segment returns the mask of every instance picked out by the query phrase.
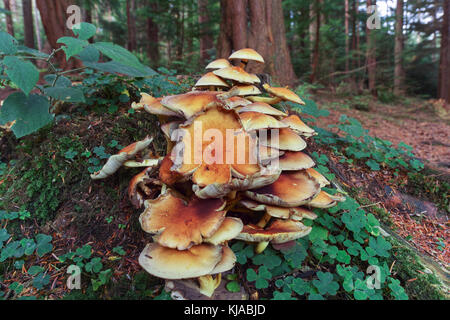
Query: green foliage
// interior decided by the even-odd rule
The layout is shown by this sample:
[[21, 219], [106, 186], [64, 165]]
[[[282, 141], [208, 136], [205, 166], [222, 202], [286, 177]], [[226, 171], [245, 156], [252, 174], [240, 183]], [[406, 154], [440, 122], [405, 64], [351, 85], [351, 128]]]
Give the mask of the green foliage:
[[[109, 42], [90, 43], [86, 41], [94, 36], [97, 29], [94, 25], [87, 23], [82, 23], [74, 28], [76, 37], [61, 37], [57, 42], [63, 44], [60, 48], [55, 50], [49, 56], [36, 50], [23, 47], [18, 45], [16, 40], [4, 31], [0, 32], [0, 75], [14, 85], [21, 89], [24, 93], [13, 93], [6, 100], [0, 112], [0, 124], [3, 125], [9, 122], [14, 122], [12, 129], [18, 139], [35, 132], [54, 120], [53, 108], [63, 102], [92, 104], [96, 102], [107, 107], [108, 112], [117, 112], [119, 103], [129, 102], [130, 98], [127, 88], [133, 80], [124, 83], [116, 77], [112, 76], [108, 78], [103, 72], [115, 74], [119, 73], [134, 77], [146, 78], [158, 75], [155, 71], [141, 64], [136, 56], [120, 46]], [[67, 60], [71, 58], [80, 59], [84, 64], [85, 74], [92, 76], [87, 82], [83, 81], [82, 85], [73, 85], [71, 80], [64, 75], [72, 71], [61, 71], [54, 66], [53, 61], [56, 53], [60, 50], [64, 51]], [[115, 83], [104, 89], [109, 94], [114, 95], [117, 100], [112, 103], [111, 96], [88, 98], [95, 93], [89, 85], [89, 81], [99, 86], [103, 85], [98, 81], [102, 77], [106, 77], [107, 81], [114, 79]], [[38, 86], [39, 72], [33, 64], [26, 59], [42, 60], [49, 65], [53, 73], [46, 75], [47, 84]], [[101, 55], [112, 60], [98, 64]], [[28, 94], [35, 88], [39, 89], [41, 94]], [[92, 70], [100, 70], [101, 72], [95, 74]], [[111, 87], [117, 91], [111, 92]]]
[[[343, 161], [348, 161], [347, 157], [366, 164], [372, 170], [377, 171], [384, 167], [388, 167], [392, 169], [404, 168], [404, 170], [419, 171], [424, 168], [424, 164], [416, 158], [412, 152], [412, 147], [402, 142], [398, 143], [398, 148], [393, 147], [391, 142], [375, 137], [368, 135], [368, 131], [364, 129], [359, 121], [346, 115], [341, 115], [339, 123], [335, 125], [329, 125], [329, 127], [336, 128], [343, 135], [337, 136], [326, 130], [317, 128], [319, 135], [314, 138], [319, 144], [330, 144], [335, 153], [342, 156]], [[337, 148], [340, 144], [344, 148]]]

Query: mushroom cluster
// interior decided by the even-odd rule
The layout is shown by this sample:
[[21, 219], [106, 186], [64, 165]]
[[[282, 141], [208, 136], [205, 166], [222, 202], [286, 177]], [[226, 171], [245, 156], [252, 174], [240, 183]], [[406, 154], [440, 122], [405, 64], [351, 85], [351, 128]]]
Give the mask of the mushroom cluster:
[[[145, 247], [139, 258], [140, 265], [152, 275], [165, 279], [183, 279], [196, 284], [199, 291], [210, 298], [221, 281], [221, 273], [233, 268], [237, 259], [227, 243], [233, 239], [254, 243], [256, 253], [260, 253], [270, 244], [284, 244], [308, 235], [312, 228], [302, 224], [302, 219], [316, 219], [310, 208], [328, 208], [343, 200], [343, 196], [326, 193], [321, 189], [331, 183], [314, 168], [315, 162], [304, 150], [307, 145], [305, 140], [317, 133], [305, 124], [298, 115], [283, 107], [282, 101], [304, 104], [298, 95], [286, 88], [273, 87], [257, 75], [246, 72], [245, 67], [249, 60], [264, 64], [264, 59], [255, 50], [247, 48], [234, 52], [228, 59], [218, 59], [207, 65], [208, 72], [198, 80], [191, 92], [158, 98], [142, 93], [141, 102], [131, 104], [134, 110], [142, 110], [157, 116], [167, 142], [167, 152], [163, 157], [155, 158], [148, 150], [152, 140], [148, 137], [127, 147], [111, 157], [100, 171], [93, 174], [92, 179], [105, 178], [117, 171], [120, 166], [145, 168], [142, 172], [131, 179], [128, 191], [130, 201], [138, 208], [143, 208], [139, 220], [143, 230], [152, 235], [152, 242]], [[233, 66], [229, 60], [240, 60], [240, 66]]]

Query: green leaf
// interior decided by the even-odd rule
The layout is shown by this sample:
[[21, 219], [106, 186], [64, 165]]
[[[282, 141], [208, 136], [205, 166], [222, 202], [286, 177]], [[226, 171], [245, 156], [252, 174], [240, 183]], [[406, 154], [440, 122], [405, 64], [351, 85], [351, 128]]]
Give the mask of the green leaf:
[[89, 23], [83, 22], [74, 25], [72, 29], [73, 33], [80, 39], [83, 40], [87, 40], [94, 36], [96, 34], [97, 28], [95, 25]]
[[108, 42], [99, 42], [92, 45], [100, 51], [100, 52], [114, 61], [119, 63], [123, 65], [138, 69], [141, 69], [143, 66], [139, 61], [136, 56], [135, 56], [130, 52], [124, 48], [118, 45]]
[[351, 259], [350, 255], [347, 254], [346, 251], [343, 250], [339, 250], [337, 255], [336, 259], [341, 263], [349, 264]]
[[86, 271], [89, 272], [97, 273], [100, 272], [103, 267], [103, 265], [101, 262], [101, 258], [97, 257], [91, 259], [91, 261], [86, 264], [85, 267]]
[[226, 289], [230, 292], [239, 292], [241, 288], [240, 287], [239, 283], [236, 281], [231, 281], [226, 284]]
[[392, 247], [392, 245], [382, 237], [380, 236], [375, 239], [374, 237], [370, 237], [369, 240], [369, 247], [375, 251], [378, 256], [385, 257], [389, 257], [389, 252], [388, 252]]
[[310, 233], [309, 234], [309, 238], [311, 242], [315, 242], [317, 240], [327, 240], [328, 238], [328, 230], [325, 229], [319, 226], [313, 226], [313, 227]]
[[295, 278], [289, 286], [290, 288], [298, 294], [301, 295], [303, 295], [309, 292], [311, 288], [311, 287], [310, 283], [300, 278]]
[[2, 54], [11, 55], [16, 53], [17, 51], [17, 40], [8, 33], [3, 31], [0, 31], [0, 51]]
[[126, 252], [127, 251], [123, 250], [124, 249], [120, 246], [113, 248], [113, 252], [118, 253], [116, 254], [122, 255], [122, 256], [126, 254]]
[[33, 275], [33, 276], [38, 274], [44, 271], [45, 269], [43, 267], [37, 266], [33, 266], [28, 269], [28, 274]]
[[68, 102], [80, 102], [84, 103], [85, 102], [85, 98], [84, 94], [82, 90], [78, 88], [68, 87], [49, 87], [44, 89], [44, 93], [49, 96], [57, 100]]
[[57, 40], [57, 43], [62, 43], [66, 45], [61, 47], [62, 48], [66, 55], [66, 60], [68, 60], [72, 57], [82, 52], [85, 47], [89, 44], [86, 40], [82, 40], [72, 37], [62, 37]]
[[80, 256], [86, 259], [90, 258], [92, 253], [92, 247], [89, 245], [84, 245], [83, 247], [79, 248], [77, 248], [76, 252], [75, 250], [75, 254]]
[[43, 234], [39, 234], [37, 235], [36, 236], [36, 241], [37, 251], [36, 251], [39, 257], [41, 257], [46, 254], [50, 252], [53, 248], [53, 245], [50, 243], [52, 239], [52, 236]]
[[0, 250], [3, 246], [3, 242], [8, 240], [10, 237], [10, 236], [6, 229], [0, 229]]
[[29, 256], [29, 255], [33, 254], [33, 253], [36, 248], [36, 244], [34, 240], [33, 239], [29, 239], [23, 238], [25, 239], [21, 239], [20, 242], [25, 251], [24, 252], [25, 254]]
[[143, 65], [139, 68], [125, 65], [116, 61], [111, 61], [103, 63], [100, 63], [88, 61], [83, 61], [86, 67], [90, 68], [104, 72], [115, 74], [122, 74], [127, 75], [133, 77], [148, 77], [153, 76], [158, 74], [155, 71], [148, 67]]
[[334, 295], [336, 294], [338, 289], [339, 289], [339, 284], [335, 281], [333, 280], [333, 276], [331, 273], [327, 272], [325, 273], [320, 271], [318, 272], [317, 273], [318, 279], [313, 280], [313, 284], [318, 290], [321, 295], [326, 294]]
[[31, 62], [22, 60], [17, 57], [13, 56], [6, 56], [3, 61], [3, 63], [6, 67], [6, 73], [12, 82], [18, 86], [27, 96], [38, 82], [39, 78], [39, 72], [36, 68]]
[[100, 56], [100, 52], [92, 45], [87, 45], [78, 55], [79, 59], [85, 63], [97, 63], [99, 60]]
[[49, 123], [53, 120], [53, 115], [49, 113], [49, 102], [44, 96], [32, 94], [27, 97], [26, 95], [21, 92], [16, 92], [7, 97], [0, 111], [0, 124], [6, 124], [7, 122], [16, 121], [12, 127], [12, 130], [17, 138], [20, 138], [36, 131]]
[[367, 161], [366, 160], [366, 165], [370, 167], [371, 169], [375, 171], [379, 171], [380, 169], [380, 168], [379, 164], [375, 161], [371, 159]]
[[283, 292], [275, 291], [273, 294], [273, 300], [296, 300], [296, 299], [292, 297], [291, 293], [287, 292]]
[[33, 280], [33, 285], [36, 289], [40, 290], [45, 286], [49, 284], [50, 280], [50, 276], [45, 274], [46, 273], [40, 273], [40, 274], [36, 276]]

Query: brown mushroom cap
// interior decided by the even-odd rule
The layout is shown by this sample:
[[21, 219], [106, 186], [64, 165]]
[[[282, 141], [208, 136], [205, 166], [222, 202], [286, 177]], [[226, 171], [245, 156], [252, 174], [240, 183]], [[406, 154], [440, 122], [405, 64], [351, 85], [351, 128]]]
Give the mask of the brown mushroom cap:
[[194, 278], [210, 274], [221, 261], [223, 256], [223, 247], [209, 244], [201, 244], [182, 251], [162, 246], [156, 243], [151, 243], [146, 245], [139, 257], [139, 264], [149, 273], [157, 277], [165, 279], [181, 279]]
[[[184, 148], [182, 154], [176, 154], [176, 158], [171, 159], [177, 164], [176, 171], [185, 175], [193, 173], [193, 181], [201, 187], [213, 184], [225, 185], [231, 183], [231, 168], [243, 175], [256, 173], [260, 170], [257, 161], [255, 139], [243, 130], [241, 122], [235, 111], [225, 109], [221, 107], [211, 108], [180, 127], [184, 131], [180, 134], [184, 137], [175, 147], [176, 150]], [[195, 144], [195, 137], [199, 135], [198, 131], [201, 126], [203, 133], [210, 131], [218, 135], [214, 137], [214, 141], [206, 139], [202, 139], [201, 150], [198, 142]], [[207, 159], [209, 155], [212, 159]]]
[[277, 180], [271, 184], [260, 188], [246, 191], [245, 195], [251, 199], [266, 204], [284, 207], [296, 207], [310, 202], [320, 191], [320, 187], [316, 180], [310, 177], [303, 169], [299, 171], [286, 171], [282, 172]]
[[261, 92], [256, 86], [252, 85], [248, 84], [250, 85], [237, 85], [230, 89], [230, 91], [235, 93], [235, 95], [240, 96], [257, 95], [261, 94]]
[[273, 129], [284, 128], [288, 126], [282, 123], [282, 122], [271, 116], [266, 114], [257, 112], [250, 111], [248, 112], [243, 112], [239, 114], [240, 118], [245, 130], [248, 131], [264, 129]]
[[222, 257], [220, 261], [210, 273], [211, 274], [215, 274], [224, 272], [229, 270], [233, 268], [235, 264], [236, 260], [236, 257], [233, 251], [227, 246], [222, 246]]
[[217, 59], [211, 62], [207, 65], [205, 69], [220, 69], [230, 67], [232, 66], [230, 62], [226, 59], [220, 58], [222, 59]]
[[315, 179], [316, 179], [320, 186], [322, 188], [330, 184], [330, 183], [323, 175], [313, 168], [309, 168], [305, 171], [307, 171], [309, 175], [310, 175]]
[[331, 195], [324, 191], [321, 191], [315, 198], [310, 201], [307, 205], [314, 208], [329, 208], [334, 206], [338, 203], [336, 202], [341, 202], [345, 201], [345, 197], [344, 197], [340, 195]]
[[136, 110], [143, 109], [150, 114], [168, 116], [174, 116], [176, 117], [180, 115], [177, 113], [163, 106], [160, 102], [162, 98], [155, 98], [150, 95], [145, 93], [141, 93], [141, 99], [139, 103], [137, 103], [133, 102], [131, 107]]
[[238, 59], [246, 61], [253, 60], [251, 61], [256, 61], [264, 64], [264, 60], [262, 56], [257, 52], [253, 49], [249, 48], [244, 48], [246, 49], [241, 49], [236, 51], [230, 55], [228, 59], [231, 60]]
[[254, 242], [264, 242], [269, 241], [275, 243], [283, 243], [297, 239], [305, 236], [310, 233], [312, 228], [306, 226], [299, 221], [287, 220], [276, 219], [270, 226], [264, 229], [259, 227], [255, 225], [245, 225], [243, 229], [236, 239], [245, 241]]
[[184, 180], [184, 176], [178, 172], [171, 170], [173, 163], [170, 155], [166, 155], [162, 161], [160, 165], [159, 172], [159, 179], [165, 184], [170, 186], [176, 183]]
[[278, 159], [278, 163], [281, 170], [286, 171], [294, 171], [306, 169], [313, 167], [315, 164], [312, 158], [306, 154], [302, 152], [287, 151]]
[[223, 79], [217, 76], [212, 72], [208, 72], [199, 79], [194, 86], [195, 87], [208, 87], [212, 86], [217, 87], [224, 87], [228, 88], [230, 86]]
[[184, 250], [189, 248], [194, 245], [201, 244], [204, 238], [211, 237], [219, 228], [225, 218], [226, 211], [224, 211], [225, 202], [220, 199], [207, 199], [205, 200], [193, 199], [187, 205], [183, 199], [178, 198], [169, 192], [160, 195], [156, 200], [147, 200], [146, 205], [146, 210], [141, 214], [139, 219], [143, 230], [149, 233], [157, 235], [157, 242], [164, 247], [173, 248], [180, 250]]
[[293, 130], [300, 134], [302, 134], [308, 136], [314, 135], [315, 133], [314, 129], [313, 129], [308, 126], [301, 120], [299, 116], [295, 115], [291, 115], [281, 120], [282, 122], [286, 124]]
[[264, 89], [271, 94], [285, 100], [304, 105], [305, 104], [303, 100], [296, 94], [292, 91], [286, 88], [276, 87], [270, 87], [267, 83], [263, 85]]
[[278, 140], [276, 139], [276, 135], [274, 136], [270, 134], [272, 130], [267, 130], [267, 139], [262, 137], [262, 133], [260, 130], [259, 140], [260, 144], [269, 147], [287, 151], [300, 151], [306, 148], [306, 142], [297, 134], [289, 128], [282, 128], [278, 129]]
[[210, 107], [216, 104], [220, 104], [222, 102], [216, 96], [222, 92], [208, 91], [194, 91], [187, 93], [178, 95], [166, 96], [161, 100], [161, 104], [167, 108], [188, 119], [198, 113], [206, 110]]
[[240, 108], [236, 110], [240, 113], [247, 112], [257, 112], [273, 116], [286, 116], [288, 115], [284, 112], [275, 108], [270, 105], [266, 103], [260, 102], [254, 102], [241, 107]]
[[255, 211], [262, 211], [266, 213], [275, 218], [288, 219], [297, 221], [301, 221], [303, 218], [312, 219], [312, 220], [317, 218], [317, 215], [311, 211], [305, 208], [301, 207], [297, 207], [289, 208], [270, 205], [259, 203], [255, 201], [247, 199], [243, 199], [239, 201], [239, 204], [250, 210]]
[[227, 106], [232, 109], [241, 106], [243, 106], [251, 104], [252, 102], [244, 98], [238, 96], [234, 96], [229, 98], [224, 101]]
[[146, 182], [145, 181], [150, 178], [148, 174], [151, 169], [152, 168], [146, 168], [138, 174], [136, 175], [131, 179], [127, 190], [129, 198], [132, 204], [137, 208], [141, 207], [144, 203], [144, 197], [138, 189], [138, 185], [142, 182]]
[[219, 245], [226, 241], [233, 239], [242, 231], [243, 225], [242, 221], [238, 218], [232, 217], [226, 217], [222, 223], [217, 231], [210, 237], [204, 239], [204, 242], [210, 243], [214, 245]]
[[243, 69], [239, 67], [229, 67], [221, 69], [220, 69], [213, 71], [214, 74], [224, 79], [231, 80], [241, 83], [248, 84], [260, 83], [259, 77], [258, 80], [257, 80]]

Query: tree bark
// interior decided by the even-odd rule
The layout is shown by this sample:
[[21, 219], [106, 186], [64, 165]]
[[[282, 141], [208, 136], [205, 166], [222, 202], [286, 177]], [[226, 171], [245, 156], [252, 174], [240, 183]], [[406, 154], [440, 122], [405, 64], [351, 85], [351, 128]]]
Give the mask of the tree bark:
[[199, 36], [200, 46], [200, 61], [202, 65], [205, 65], [210, 58], [211, 58], [209, 52], [214, 46], [213, 36], [211, 32], [209, 23], [210, 23], [208, 7], [208, 0], [198, 0], [198, 8], [199, 26], [200, 32]]
[[[154, 21], [151, 16], [147, 18], [147, 51], [152, 67], [156, 67], [158, 65], [160, 57], [159, 50], [159, 27]], [[158, 3], [153, 1], [150, 2], [149, 5], [153, 13], [158, 13]]]
[[136, 14], [135, 16], [136, 8], [136, 4], [135, 0], [128, 0], [126, 1], [127, 23], [128, 36], [127, 49], [130, 51], [136, 51], [137, 47], [136, 34]]
[[345, 56], [345, 71], [348, 72], [349, 70], [349, 24], [350, 17], [349, 10], [349, 0], [345, 0]]
[[[367, 47], [366, 58], [367, 63], [368, 83], [368, 88], [373, 96], [377, 96], [376, 83], [376, 55], [375, 57], [376, 49], [376, 44], [374, 36], [372, 30], [366, 26]], [[376, 0], [367, 0], [367, 8], [373, 5], [376, 5]]]
[[36, 0], [33, 0], [34, 16], [34, 23], [35, 27], [36, 39], [37, 47], [39, 51], [42, 51], [43, 47], [42, 43], [40, 26], [39, 21], [39, 12], [36, 5]]
[[265, 65], [254, 62], [250, 62], [245, 69], [252, 73], [257, 73], [268, 72], [279, 84], [294, 86], [296, 81], [296, 77], [294, 73], [286, 39], [286, 33], [284, 25], [284, 17], [281, 2], [281, 0], [246, 0], [242, 1], [236, 0], [221, 0], [221, 18], [220, 31], [218, 43], [218, 58], [228, 58], [232, 51], [248, 47], [252, 48], [259, 52], [265, 60]]
[[6, 15], [6, 24], [7, 32], [14, 37], [15, 35], [14, 31], [14, 27], [12, 13], [11, 9], [10, 0], [3, 0], [5, 10], [9, 11], [11, 13], [7, 14]]
[[233, 32], [231, 27], [233, 22], [232, 9], [232, 4], [231, 0], [220, 0], [221, 15], [220, 26], [220, 31], [217, 44], [217, 57], [222, 58], [227, 58], [231, 54], [233, 46], [232, 43], [232, 34]]
[[450, 15], [450, 5], [449, 1], [444, 1], [443, 9], [444, 13], [443, 16], [443, 20], [441, 32], [441, 37], [440, 60], [439, 69], [438, 92], [438, 97], [445, 100], [450, 105], [450, 47], [450, 25], [449, 21]]
[[[69, 4], [66, 0], [60, 0], [56, 1], [52, 0], [36, 0], [36, 4], [39, 10], [47, 39], [52, 49], [57, 49], [62, 45], [56, 42], [60, 37], [67, 36], [74, 36], [73, 32], [66, 27], [67, 15], [66, 10]], [[62, 51], [58, 51], [55, 56], [60, 68], [64, 69], [64, 70], [78, 67], [82, 64], [79, 61], [72, 58], [68, 61], [66, 61], [65, 55]]]
[[32, 1], [30, 0], [22, 0], [23, 17], [24, 23], [24, 42], [25, 46], [31, 48], [35, 48], [34, 26], [33, 19], [32, 5]]
[[315, 1], [313, 7], [313, 11], [315, 23], [314, 24], [315, 30], [313, 31], [314, 33], [314, 45], [311, 64], [311, 69], [310, 82], [313, 83], [316, 81], [318, 71], [319, 59], [319, 54], [320, 54], [319, 50], [320, 38], [321, 16], [320, 12], [321, 10], [321, 1]]
[[394, 63], [394, 94], [399, 95], [403, 93], [404, 87], [404, 81], [403, 58], [403, 49], [404, 45], [403, 34], [403, 18], [404, 4], [403, 0], [397, 0], [396, 15], [395, 34]]

